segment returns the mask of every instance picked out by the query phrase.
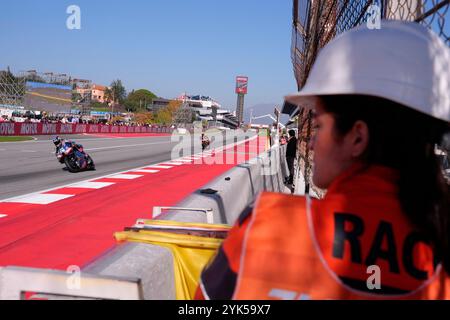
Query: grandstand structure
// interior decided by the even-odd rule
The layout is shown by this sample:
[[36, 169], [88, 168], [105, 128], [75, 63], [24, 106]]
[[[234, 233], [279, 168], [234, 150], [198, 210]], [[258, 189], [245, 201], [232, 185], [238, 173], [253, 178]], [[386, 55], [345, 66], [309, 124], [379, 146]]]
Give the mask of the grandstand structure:
[[25, 84], [26, 80], [22, 77], [13, 75], [9, 69], [0, 72], [0, 107], [5, 108], [12, 109], [23, 108], [23, 102], [25, 94]]
[[72, 78], [66, 74], [62, 74], [51, 72], [39, 72], [35, 70], [30, 70], [26, 71], [22, 71], [20, 74], [20, 77], [25, 78], [26, 81], [44, 83], [58, 85], [68, 86], [72, 85]]
[[70, 113], [73, 106], [77, 106], [82, 114], [89, 114], [93, 85], [91, 80], [73, 78], [69, 75], [61, 73], [47, 72], [39, 72], [35, 70], [22, 71], [15, 75], [8, 69], [4, 71], [0, 71], [0, 107], [16, 110], [21, 109], [37, 110], [53, 112]]
[[14, 110], [27, 109], [32, 110], [69, 112], [72, 104], [72, 78], [66, 74], [62, 74], [50, 72], [38, 72], [35, 70], [22, 71], [17, 74], [14, 74], [8, 69], [0, 72], [0, 107]]
[[232, 128], [237, 128], [239, 124], [235, 114], [229, 110], [225, 109], [216, 101], [212, 98], [208, 96], [197, 95], [191, 96], [184, 94], [176, 99], [183, 102], [181, 106], [177, 111], [175, 115], [175, 122], [178, 124], [190, 124], [194, 121], [202, 121], [208, 123], [209, 126]]
[[[312, 66], [321, 48], [325, 46], [328, 42], [341, 33], [369, 21], [374, 18], [372, 9], [376, 8], [380, 19], [388, 19], [414, 21], [424, 25], [436, 32], [444, 41], [448, 45], [450, 45], [450, 23], [446, 21], [450, 16], [450, 0], [315, 0], [293, 0], [293, 14], [292, 35], [291, 56], [295, 78], [299, 90], [304, 86]], [[311, 179], [312, 152], [308, 148], [308, 142], [312, 134], [312, 114], [298, 106], [285, 103], [281, 112], [291, 115], [291, 118], [298, 117], [299, 146], [299, 167], [305, 177], [307, 193], [310, 187], [314, 188], [317, 194], [323, 193], [313, 186]]]

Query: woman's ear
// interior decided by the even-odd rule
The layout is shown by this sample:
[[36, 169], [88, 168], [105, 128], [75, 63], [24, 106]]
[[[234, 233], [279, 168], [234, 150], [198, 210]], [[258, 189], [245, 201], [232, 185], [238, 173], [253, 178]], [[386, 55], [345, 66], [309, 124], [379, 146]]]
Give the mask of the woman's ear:
[[352, 138], [351, 153], [352, 157], [356, 158], [361, 156], [366, 150], [368, 146], [369, 140], [369, 131], [368, 127], [366, 123], [360, 120], [359, 120], [357, 121], [356, 121], [352, 129]]

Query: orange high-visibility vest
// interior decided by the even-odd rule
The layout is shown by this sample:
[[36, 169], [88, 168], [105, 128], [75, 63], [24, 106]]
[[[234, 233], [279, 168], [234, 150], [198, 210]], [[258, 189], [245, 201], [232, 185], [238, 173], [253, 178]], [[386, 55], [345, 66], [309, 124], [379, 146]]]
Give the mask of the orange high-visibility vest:
[[[356, 198], [352, 200], [338, 192], [329, 192], [324, 200], [313, 200], [303, 197], [272, 193], [264, 193], [259, 196], [244, 238], [239, 266], [239, 272], [233, 299], [450, 299], [450, 283], [447, 275], [433, 259], [432, 250], [421, 236], [410, 224], [402, 212], [393, 190], [380, 186], [384, 192], [375, 192], [372, 199]], [[361, 179], [353, 184], [347, 185], [351, 190], [357, 190], [374, 181]]]

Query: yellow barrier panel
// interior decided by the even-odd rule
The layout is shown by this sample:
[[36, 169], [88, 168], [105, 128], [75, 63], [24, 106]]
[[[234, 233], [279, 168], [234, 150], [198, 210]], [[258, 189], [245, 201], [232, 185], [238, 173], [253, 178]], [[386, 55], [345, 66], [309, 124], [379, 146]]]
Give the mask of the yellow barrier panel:
[[[201, 272], [210, 259], [214, 256], [223, 239], [200, 236], [196, 236], [185, 234], [173, 233], [169, 231], [157, 231], [140, 229], [138, 232], [132, 231], [117, 232], [114, 235], [117, 241], [127, 241], [152, 244], [167, 248], [172, 252], [174, 260], [174, 267], [176, 296], [177, 300], [190, 300], [194, 298]], [[185, 223], [170, 221], [158, 221], [150, 220], [145, 222], [145, 225], [160, 226], [177, 226], [185, 230], [203, 228], [209, 231], [220, 231], [229, 230], [230, 227], [223, 225], [214, 225]]]
[[138, 221], [143, 222], [143, 225], [156, 227], [159, 226], [168, 227], [173, 226], [182, 229], [190, 230], [195, 228], [206, 229], [213, 231], [227, 231], [230, 229], [230, 225], [220, 224], [195, 223], [180, 222], [176, 221], [164, 220], [147, 220], [143, 219]]

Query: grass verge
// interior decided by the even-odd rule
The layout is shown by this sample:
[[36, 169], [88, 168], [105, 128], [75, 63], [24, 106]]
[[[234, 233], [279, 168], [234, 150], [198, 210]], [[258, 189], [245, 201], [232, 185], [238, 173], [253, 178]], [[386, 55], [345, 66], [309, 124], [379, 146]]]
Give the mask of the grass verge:
[[33, 140], [33, 137], [27, 136], [0, 136], [0, 143], [3, 142], [15, 142], [26, 141]]

